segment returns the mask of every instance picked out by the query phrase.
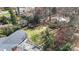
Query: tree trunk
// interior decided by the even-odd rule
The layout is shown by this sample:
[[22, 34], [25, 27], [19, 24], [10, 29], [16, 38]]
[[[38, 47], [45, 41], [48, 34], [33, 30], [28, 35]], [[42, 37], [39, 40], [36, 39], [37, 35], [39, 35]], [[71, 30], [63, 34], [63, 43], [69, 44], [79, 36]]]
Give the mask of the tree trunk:
[[16, 13], [19, 17], [20, 15], [20, 8], [18, 6], [16, 9]]

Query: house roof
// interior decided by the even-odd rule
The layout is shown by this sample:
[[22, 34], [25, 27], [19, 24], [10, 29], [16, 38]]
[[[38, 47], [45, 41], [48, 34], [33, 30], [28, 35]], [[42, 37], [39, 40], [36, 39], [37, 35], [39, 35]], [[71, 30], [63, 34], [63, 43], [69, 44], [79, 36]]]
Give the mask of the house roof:
[[[21, 43], [26, 39], [26, 33], [21, 30], [19, 30], [15, 32], [9, 36], [5, 38], [0, 38], [1, 39], [0, 42], [0, 49], [1, 51], [5, 49], [7, 50], [11, 50], [10, 49], [15, 47]], [[3, 40], [2, 41], [2, 39], [3, 39]]]

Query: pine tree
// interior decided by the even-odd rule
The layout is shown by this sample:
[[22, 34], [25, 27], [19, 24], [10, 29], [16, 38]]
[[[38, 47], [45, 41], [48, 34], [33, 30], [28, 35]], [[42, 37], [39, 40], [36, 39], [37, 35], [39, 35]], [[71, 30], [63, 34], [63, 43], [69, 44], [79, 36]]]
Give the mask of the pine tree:
[[11, 19], [10, 20], [10, 21], [12, 24], [16, 24], [16, 18], [12, 8], [6, 7], [4, 9], [9, 11]]

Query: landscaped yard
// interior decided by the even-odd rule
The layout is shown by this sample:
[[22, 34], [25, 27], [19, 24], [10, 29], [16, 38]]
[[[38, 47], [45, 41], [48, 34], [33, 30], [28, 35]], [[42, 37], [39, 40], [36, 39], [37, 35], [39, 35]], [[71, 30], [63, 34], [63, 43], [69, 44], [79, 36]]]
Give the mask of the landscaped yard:
[[[33, 8], [35, 9], [30, 8], [32, 9], [26, 8], [24, 6], [24, 10], [21, 11], [19, 6], [18, 8], [16, 7], [17, 8], [3, 7], [5, 8], [1, 8], [0, 11], [0, 38], [3, 37], [9, 36], [10, 35], [16, 31], [20, 29], [24, 31], [26, 32], [24, 33], [28, 34], [24, 36], [26, 36], [26, 39], [30, 39], [28, 41], [34, 44], [39, 47], [39, 46], [42, 47], [40, 46], [44, 47], [42, 49], [45, 51], [50, 51], [48, 50], [55, 51], [69, 51], [73, 49], [71, 48], [73, 45], [72, 41], [75, 42], [76, 38], [75, 39], [73, 34], [77, 31], [77, 30], [79, 27], [79, 14], [76, 14], [79, 13], [79, 11], [78, 12], [79, 8], [76, 10], [75, 8], [72, 10], [72, 8], [66, 8], [68, 9], [67, 11], [65, 8], [63, 9], [64, 8], [50, 7], [51, 8], [47, 7], [44, 8], [40, 7], [35, 8], [37, 7]], [[74, 11], [75, 11], [77, 12], [73, 14], [71, 11]], [[62, 9], [65, 10], [65, 12], [62, 11]], [[70, 10], [69, 12], [68, 10]], [[31, 12], [31, 16], [30, 14]], [[28, 10], [30, 11], [27, 11]]]
[[37, 44], [37, 45], [42, 43], [41, 35], [42, 36], [41, 34], [43, 34], [41, 33], [45, 31], [47, 27], [42, 26], [38, 26], [40, 27], [37, 27], [33, 29], [28, 29], [24, 30], [27, 34], [28, 38], [34, 43]]

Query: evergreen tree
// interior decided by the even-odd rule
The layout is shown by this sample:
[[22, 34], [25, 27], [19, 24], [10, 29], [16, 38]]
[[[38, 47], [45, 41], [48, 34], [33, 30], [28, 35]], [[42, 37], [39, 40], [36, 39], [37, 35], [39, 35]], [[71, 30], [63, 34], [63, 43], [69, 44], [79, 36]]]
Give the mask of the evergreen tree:
[[10, 21], [12, 24], [16, 24], [16, 18], [12, 8], [6, 7], [4, 9], [9, 11], [11, 19]]

